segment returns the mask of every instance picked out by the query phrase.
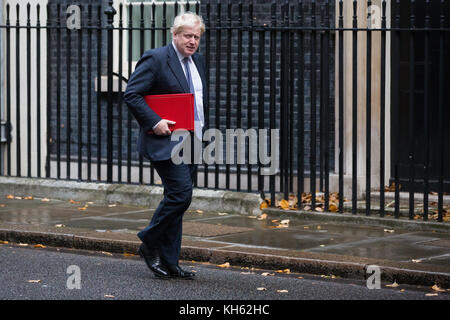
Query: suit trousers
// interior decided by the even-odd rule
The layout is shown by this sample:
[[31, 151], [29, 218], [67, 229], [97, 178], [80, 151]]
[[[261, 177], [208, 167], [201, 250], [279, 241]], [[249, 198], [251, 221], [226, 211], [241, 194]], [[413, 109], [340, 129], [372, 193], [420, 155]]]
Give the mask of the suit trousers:
[[163, 262], [168, 265], [178, 265], [181, 246], [182, 232], [182, 220], [184, 213], [189, 207], [192, 199], [193, 179], [197, 166], [193, 164], [183, 164], [175, 165], [171, 159], [160, 161], [152, 161], [153, 166], [161, 178], [164, 189], [164, 197], [155, 211], [150, 224], [144, 229], [137, 234], [140, 239], [144, 243], [150, 248], [155, 248], [159, 250], [160, 256]]

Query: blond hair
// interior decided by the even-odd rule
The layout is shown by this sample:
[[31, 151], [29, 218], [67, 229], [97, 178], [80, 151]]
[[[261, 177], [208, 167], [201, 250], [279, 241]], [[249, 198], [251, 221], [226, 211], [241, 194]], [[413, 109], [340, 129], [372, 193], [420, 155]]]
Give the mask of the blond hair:
[[186, 26], [192, 27], [196, 26], [200, 26], [201, 33], [202, 35], [205, 31], [205, 26], [202, 18], [198, 15], [192, 12], [188, 11], [181, 14], [175, 17], [173, 25], [171, 29], [171, 33], [173, 34], [177, 34]]

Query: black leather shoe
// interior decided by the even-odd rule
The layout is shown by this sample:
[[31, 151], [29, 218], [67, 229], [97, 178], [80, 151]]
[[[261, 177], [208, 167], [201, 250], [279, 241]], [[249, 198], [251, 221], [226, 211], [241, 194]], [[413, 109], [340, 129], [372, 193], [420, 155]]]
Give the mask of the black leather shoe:
[[156, 277], [164, 279], [166, 279], [170, 278], [169, 270], [162, 264], [159, 254], [157, 249], [152, 248], [148, 248], [143, 242], [140, 246], [138, 251], [140, 255], [145, 261], [150, 270], [154, 273]]
[[194, 279], [195, 275], [194, 273], [186, 271], [182, 269], [177, 265], [169, 265], [171, 266], [167, 266], [167, 268], [169, 272], [170, 277], [174, 278], [185, 279]]

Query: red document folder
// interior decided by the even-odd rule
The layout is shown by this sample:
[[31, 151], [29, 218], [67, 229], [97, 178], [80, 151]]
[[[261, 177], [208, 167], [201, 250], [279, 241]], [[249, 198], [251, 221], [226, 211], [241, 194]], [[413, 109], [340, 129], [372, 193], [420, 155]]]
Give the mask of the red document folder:
[[194, 131], [194, 94], [190, 93], [185, 93], [181, 94], [150, 95], [143, 96], [148, 106], [163, 119], [174, 121], [177, 123], [169, 128], [172, 131], [178, 129], [182, 129], [192, 131]]

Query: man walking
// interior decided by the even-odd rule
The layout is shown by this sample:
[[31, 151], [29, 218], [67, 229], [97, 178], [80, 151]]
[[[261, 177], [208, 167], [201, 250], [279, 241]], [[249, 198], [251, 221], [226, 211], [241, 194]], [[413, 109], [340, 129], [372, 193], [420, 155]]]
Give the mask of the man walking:
[[204, 124], [203, 108], [207, 106], [204, 99], [207, 88], [205, 72], [205, 60], [197, 51], [201, 36], [205, 32], [205, 27], [201, 17], [192, 12], [186, 12], [176, 17], [171, 32], [174, 40], [168, 46], [146, 51], [138, 62], [134, 71], [130, 78], [124, 95], [124, 99], [140, 126], [140, 132], [138, 140], [138, 151], [145, 157], [150, 160], [161, 178], [164, 188], [164, 197], [157, 208], [149, 225], [137, 234], [142, 242], [139, 252], [156, 277], [190, 279], [194, 278], [194, 274], [181, 269], [178, 263], [180, 254], [182, 233], [182, 221], [183, 215], [191, 203], [192, 195], [192, 182], [196, 168], [194, 164], [174, 164], [171, 159], [172, 148], [179, 142], [170, 140], [170, 125], [174, 123], [171, 119], [162, 119], [145, 103], [144, 96], [160, 94], [193, 93], [195, 98], [194, 108], [195, 120], [195, 136], [201, 140], [201, 135]]

